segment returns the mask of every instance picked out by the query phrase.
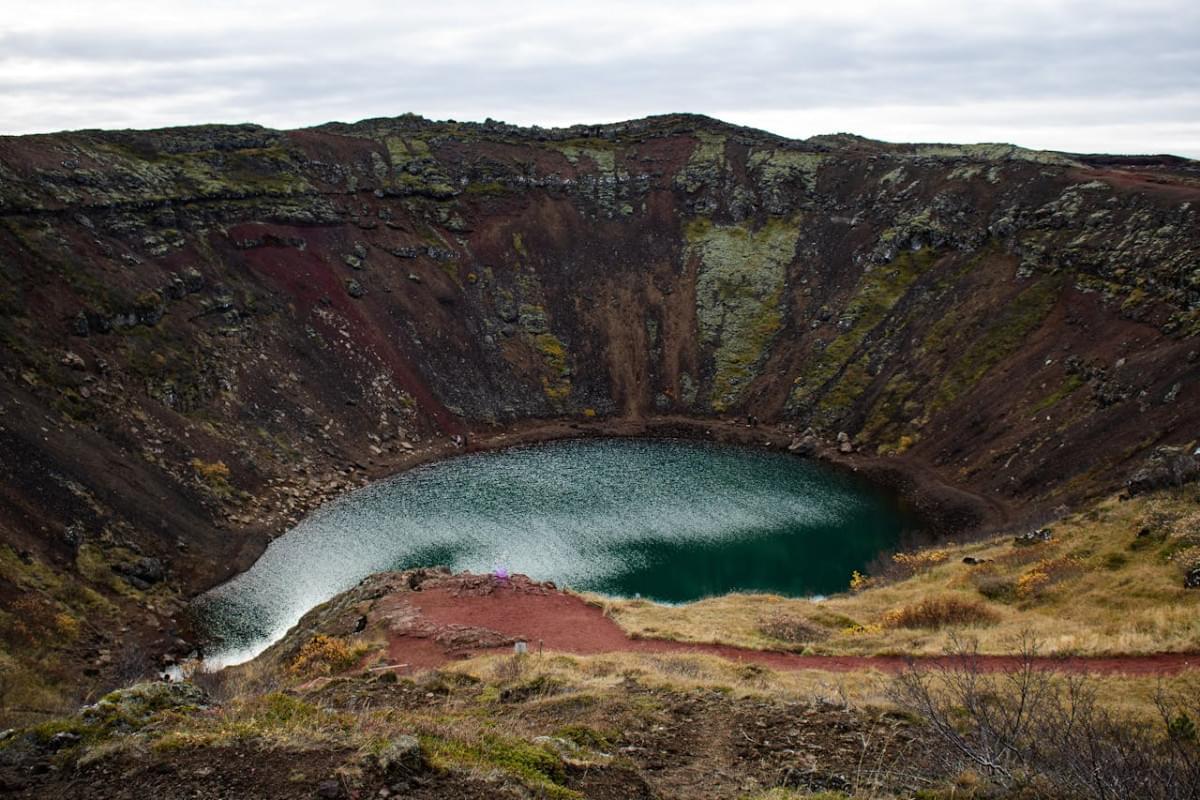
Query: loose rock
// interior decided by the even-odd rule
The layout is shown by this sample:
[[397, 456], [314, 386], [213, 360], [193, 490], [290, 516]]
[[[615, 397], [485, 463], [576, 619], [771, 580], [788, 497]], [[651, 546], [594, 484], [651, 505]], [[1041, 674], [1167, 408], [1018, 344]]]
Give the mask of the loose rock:
[[1052, 531], [1048, 528], [1041, 528], [1014, 537], [1013, 541], [1014, 545], [1021, 546], [1027, 546], [1050, 541], [1052, 537]]
[[1184, 586], [1188, 589], [1200, 589], [1200, 566], [1197, 566], [1188, 571], [1184, 580]]

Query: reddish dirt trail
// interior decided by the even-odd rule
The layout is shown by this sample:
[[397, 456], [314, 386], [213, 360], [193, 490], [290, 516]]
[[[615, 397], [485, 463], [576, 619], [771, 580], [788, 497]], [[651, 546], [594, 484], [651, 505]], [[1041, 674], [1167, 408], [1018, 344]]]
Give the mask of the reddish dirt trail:
[[[875, 669], [895, 673], [911, 662], [906, 656], [813, 656], [712, 644], [679, 642], [656, 639], [631, 639], [596, 607], [575, 596], [529, 584], [506, 582], [485, 593], [467, 593], [444, 585], [395, 597], [412, 608], [432, 631], [472, 629], [498, 633], [508, 640], [525, 640], [534, 653], [540, 649], [584, 655], [620, 652], [661, 653], [699, 653], [719, 656], [737, 662], [755, 663], [779, 670], [819, 670], [841, 672]], [[1171, 675], [1200, 668], [1200, 654], [1171, 654], [1065, 658], [1045, 657], [1037, 660], [1047, 668], [1062, 671], [1128, 675]], [[437, 644], [435, 635], [413, 636], [403, 633], [389, 636], [389, 655], [392, 661], [418, 667], [431, 667], [472, 655], [512, 652], [511, 646], [457, 647]], [[1021, 661], [1015, 656], [988, 655], [977, 657], [981, 670], [996, 671], [1017, 666]], [[958, 660], [946, 657], [918, 657], [915, 662], [930, 666], [948, 665]]]

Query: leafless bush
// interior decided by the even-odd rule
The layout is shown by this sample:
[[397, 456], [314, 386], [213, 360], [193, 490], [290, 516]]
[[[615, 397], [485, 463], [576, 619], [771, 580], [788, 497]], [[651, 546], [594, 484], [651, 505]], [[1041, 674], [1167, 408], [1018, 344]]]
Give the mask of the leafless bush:
[[997, 673], [983, 672], [976, 647], [956, 641], [944, 661], [932, 667], [910, 667], [894, 680], [890, 696], [902, 707], [922, 717], [945, 746], [941, 755], [948, 775], [972, 769], [1007, 789], [1035, 785], [1052, 787], [1055, 797], [1095, 800], [1195, 800], [1200, 797], [1200, 758], [1195, 723], [1200, 717], [1200, 698], [1158, 693], [1158, 719], [1148, 722], [1106, 708], [1097, 700], [1097, 682], [1085, 674], [1062, 674], [1038, 658], [1037, 643], [1027, 638], [1013, 666]]
[[234, 700], [257, 695], [268, 694], [281, 688], [283, 684], [277, 671], [269, 665], [264, 665], [258, 659], [247, 663], [212, 671], [205, 670], [198, 665], [187, 674], [187, 679], [204, 690], [213, 701], [219, 705], [224, 705]]
[[899, 786], [915, 787], [924, 782], [923, 778], [912, 769], [913, 764], [919, 761], [918, 752], [922, 743], [895, 721], [883, 717], [875, 719], [869, 728], [857, 732], [859, 755], [854, 769], [850, 775], [850, 789], [854, 797], [874, 798], [889, 795]]
[[684, 656], [666, 656], [654, 656], [650, 659], [661, 673], [687, 678], [696, 679], [702, 675], [703, 671], [701, 664], [695, 659]]
[[525, 670], [527, 656], [519, 654], [515, 654], [501, 659], [494, 665], [493, 674], [497, 680], [503, 683], [512, 682], [520, 679]]
[[157, 678], [160, 674], [154, 655], [146, 645], [138, 641], [131, 641], [120, 647], [116, 648], [113, 654], [113, 676], [117, 687], [125, 687], [143, 681]]

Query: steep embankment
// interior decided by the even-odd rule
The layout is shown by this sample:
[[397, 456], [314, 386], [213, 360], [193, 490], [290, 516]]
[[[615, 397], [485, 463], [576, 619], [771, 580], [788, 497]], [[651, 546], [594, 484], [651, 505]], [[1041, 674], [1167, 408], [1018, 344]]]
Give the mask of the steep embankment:
[[[792, 141], [702, 118], [675, 115], [609, 126], [549, 130], [397, 119], [285, 132], [243, 126], [0, 138], [0, 539], [0, 598], [8, 653], [59, 653], [42, 666], [84, 661], [102, 683], [135, 641], [169, 645], [180, 599], [245, 567], [273, 534], [323, 498], [420, 458], [451, 451], [450, 436], [488, 437], [548, 420], [691, 418], [753, 414], [769, 426], [847, 436], [864, 457], [900, 453], [910, 475], [928, 476], [1022, 508], [1048, 508], [1115, 487], [1154, 446], [1192, 440], [1200, 413], [1199, 168], [1186, 160], [1070, 156], [999, 146], [885, 145], [845, 135]], [[47, 682], [76, 680], [73, 668]]]

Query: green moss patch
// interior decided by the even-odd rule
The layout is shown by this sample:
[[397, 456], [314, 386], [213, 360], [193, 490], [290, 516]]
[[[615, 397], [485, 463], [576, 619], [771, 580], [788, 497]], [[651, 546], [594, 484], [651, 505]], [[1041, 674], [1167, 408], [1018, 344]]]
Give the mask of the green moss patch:
[[751, 171], [758, 174], [760, 184], [770, 188], [789, 183], [799, 183], [808, 191], [816, 190], [818, 170], [827, 156], [822, 154], [797, 151], [772, 149], [756, 149], [749, 158], [748, 165]]
[[1086, 383], [1083, 377], [1077, 374], [1067, 374], [1060, 385], [1050, 394], [1037, 401], [1033, 407], [1033, 411], [1038, 412], [1045, 410], [1055, 405], [1071, 395]]
[[570, 370], [567, 364], [567, 353], [564, 343], [548, 331], [534, 337], [534, 344], [542, 359], [548, 373], [542, 377], [543, 390], [548, 400], [557, 406], [561, 406], [571, 392]]
[[841, 376], [847, 381], [845, 386], [834, 385], [826, 391], [835, 397], [829, 402], [821, 404], [827, 411], [844, 408], [855, 400], [870, 382], [859, 365], [854, 369], [847, 368], [868, 335], [887, 318], [892, 309], [918, 278], [930, 270], [938, 258], [938, 253], [930, 247], [916, 252], [904, 252], [891, 262], [874, 268], [864, 274], [845, 305], [844, 319], [848, 321], [848, 328], [831, 342], [794, 381], [790, 402], [794, 405], [809, 404], [828, 384]]
[[1007, 303], [998, 313], [992, 316], [993, 322], [949, 367], [934, 396], [931, 411], [948, 406], [973, 388], [989, 371], [1019, 348], [1022, 342], [1040, 325], [1057, 301], [1061, 287], [1059, 281], [1053, 278], [1044, 278], [1032, 284]]
[[422, 748], [434, 766], [444, 769], [473, 769], [482, 767], [498, 769], [516, 778], [542, 796], [564, 800], [580, 798], [581, 794], [562, 785], [565, 775], [561, 760], [544, 748], [515, 738], [488, 733], [475, 742], [432, 736], [421, 737]]
[[699, 259], [696, 287], [697, 319], [702, 344], [712, 349], [714, 372], [710, 403], [713, 410], [721, 412], [735, 405], [761, 368], [772, 340], [783, 324], [783, 294], [788, 266], [794, 258], [799, 229], [795, 222], [773, 221], [756, 230], [739, 226], [716, 226], [705, 220], [696, 220], [687, 227], [687, 258]]

